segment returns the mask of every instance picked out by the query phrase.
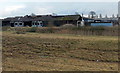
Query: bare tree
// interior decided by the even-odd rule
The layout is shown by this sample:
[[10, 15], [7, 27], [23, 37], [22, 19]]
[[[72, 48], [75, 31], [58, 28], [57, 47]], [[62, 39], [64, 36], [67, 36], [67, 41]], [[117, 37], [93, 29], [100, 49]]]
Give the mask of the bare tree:
[[112, 18], [115, 18], [114, 14], [113, 13]]
[[83, 12], [82, 14], [82, 18], [84, 16]]
[[119, 15], [117, 13], [117, 18], [119, 18]]
[[99, 18], [102, 18], [102, 14], [101, 15], [100, 13]]
[[98, 18], [98, 15], [96, 15], [96, 18]]
[[106, 18], [108, 18], [107, 13], [105, 17]]
[[90, 18], [90, 15], [88, 13], [88, 18]]

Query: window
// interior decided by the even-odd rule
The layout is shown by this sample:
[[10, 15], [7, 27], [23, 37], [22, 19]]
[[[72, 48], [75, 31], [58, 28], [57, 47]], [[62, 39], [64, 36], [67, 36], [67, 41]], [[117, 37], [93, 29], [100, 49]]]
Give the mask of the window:
[[32, 22], [32, 25], [34, 25], [34, 22]]
[[41, 25], [43, 24], [41, 23], [40, 23]]
[[17, 23], [14, 24], [17, 25]]
[[14, 27], [14, 23], [11, 23], [11, 27]]
[[22, 25], [22, 23], [19, 23], [19, 25]]
[[77, 23], [80, 24], [80, 22]]

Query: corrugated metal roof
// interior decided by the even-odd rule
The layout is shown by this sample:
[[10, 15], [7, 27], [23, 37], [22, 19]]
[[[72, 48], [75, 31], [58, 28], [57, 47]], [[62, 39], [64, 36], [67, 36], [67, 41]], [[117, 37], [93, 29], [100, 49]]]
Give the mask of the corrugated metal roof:
[[6, 18], [1, 21], [10, 21], [14, 18]]
[[59, 16], [45, 15], [41, 16], [43, 15], [39, 15], [37, 16], [27, 16], [21, 17], [7, 18], [3, 20], [6, 21], [13, 21], [11, 22], [18, 21], [38, 21], [36, 20], [48, 21], [61, 20], [77, 20], [82, 17], [79, 15], [67, 15]]

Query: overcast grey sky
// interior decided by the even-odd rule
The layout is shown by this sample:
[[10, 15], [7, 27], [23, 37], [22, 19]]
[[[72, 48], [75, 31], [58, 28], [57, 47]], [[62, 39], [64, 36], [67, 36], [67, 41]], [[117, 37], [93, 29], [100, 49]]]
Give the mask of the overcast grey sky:
[[2, 2], [118, 2], [120, 0], [0, 0]]
[[0, 18], [2, 18], [14, 16], [19, 16], [28, 15], [32, 13], [39, 14], [49, 14], [53, 13], [62, 14], [74, 14], [76, 12], [81, 13], [79, 14], [84, 13], [86, 16], [90, 11], [94, 11], [98, 14], [102, 13], [100, 14], [106, 15], [106, 14], [110, 16], [113, 14], [115, 14], [115, 16], [118, 12], [118, 0], [18, 0], [20, 1], [16, 0], [0, 0], [1, 1], [0, 4]]

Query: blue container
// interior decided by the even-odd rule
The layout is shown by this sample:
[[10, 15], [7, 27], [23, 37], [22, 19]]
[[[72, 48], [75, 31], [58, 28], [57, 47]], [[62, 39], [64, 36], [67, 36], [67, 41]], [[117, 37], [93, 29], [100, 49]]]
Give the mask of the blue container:
[[113, 24], [111, 23], [91, 23], [91, 26], [113, 26]]

